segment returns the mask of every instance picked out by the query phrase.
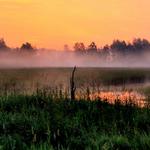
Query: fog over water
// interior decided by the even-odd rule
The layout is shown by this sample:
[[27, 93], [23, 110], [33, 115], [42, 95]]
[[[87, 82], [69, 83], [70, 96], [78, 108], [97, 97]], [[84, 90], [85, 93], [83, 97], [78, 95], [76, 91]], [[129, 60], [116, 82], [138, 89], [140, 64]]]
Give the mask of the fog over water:
[[21, 68], [28, 67], [26, 68], [33, 67], [71, 67], [75, 66], [82, 67], [150, 67], [150, 53], [146, 53], [138, 55], [129, 55], [124, 57], [123, 55], [118, 55], [120, 54], [114, 55], [110, 54], [106, 56], [104, 56], [98, 53], [92, 54], [79, 54], [72, 51], [59, 51], [41, 50], [36, 51], [38, 52], [32, 53], [18, 53], [10, 52], [0, 53], [0, 68]]

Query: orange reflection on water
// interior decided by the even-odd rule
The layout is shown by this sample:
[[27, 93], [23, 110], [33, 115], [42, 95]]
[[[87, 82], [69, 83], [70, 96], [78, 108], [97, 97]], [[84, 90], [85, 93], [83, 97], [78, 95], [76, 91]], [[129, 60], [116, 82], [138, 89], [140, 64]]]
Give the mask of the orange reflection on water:
[[146, 97], [143, 95], [137, 92], [133, 91], [132, 92], [126, 91], [120, 91], [118, 92], [114, 91], [116, 92], [110, 91], [105, 91], [107, 92], [102, 92], [91, 94], [90, 95], [90, 99], [93, 100], [99, 98], [102, 100], [107, 100], [109, 103], [114, 104], [116, 100], [118, 100], [123, 104], [127, 103], [128, 102], [132, 102], [140, 107], [142, 107], [146, 106]]

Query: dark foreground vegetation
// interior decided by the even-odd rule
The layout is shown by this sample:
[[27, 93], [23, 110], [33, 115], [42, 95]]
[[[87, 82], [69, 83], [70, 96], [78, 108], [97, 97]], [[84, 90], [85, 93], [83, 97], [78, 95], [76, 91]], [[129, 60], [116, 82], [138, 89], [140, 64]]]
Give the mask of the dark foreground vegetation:
[[59, 99], [56, 95], [55, 97], [43, 92], [38, 91], [37, 94], [28, 96], [22, 95], [18, 95], [0, 96], [0, 149], [7, 150], [24, 150], [28, 149], [35, 150], [50, 150], [56, 149], [63, 150], [61, 149], [76, 150], [100, 150], [98, 149], [107, 150], [131, 150], [129, 149], [138, 150], [150, 150], [150, 108], [140, 108], [136, 107], [133, 103], [129, 102], [123, 107], [118, 100], [113, 106], [106, 101], [102, 101], [98, 99], [94, 101], [82, 100], [71, 100], [68, 98], [63, 97], [63, 95], [59, 94]]

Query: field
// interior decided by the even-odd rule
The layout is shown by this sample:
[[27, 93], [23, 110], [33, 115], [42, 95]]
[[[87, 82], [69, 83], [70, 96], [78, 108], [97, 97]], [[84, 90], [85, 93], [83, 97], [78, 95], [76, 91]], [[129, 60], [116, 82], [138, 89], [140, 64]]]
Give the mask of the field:
[[22, 150], [26, 149], [33, 150], [49, 150], [53, 149], [64, 150], [66, 149], [71, 150], [91, 150], [89, 149], [98, 150], [110, 150], [114, 149], [125, 150], [131, 149], [136, 150], [146, 150], [150, 149], [150, 110], [149, 106], [150, 84], [150, 69], [142, 68], [131, 69], [125, 68], [77, 68], [75, 74], [76, 96], [76, 100], [71, 100], [70, 95], [70, 79], [72, 68], [34, 68], [30, 69], [1, 69], [0, 74], [0, 149], [9, 150]]

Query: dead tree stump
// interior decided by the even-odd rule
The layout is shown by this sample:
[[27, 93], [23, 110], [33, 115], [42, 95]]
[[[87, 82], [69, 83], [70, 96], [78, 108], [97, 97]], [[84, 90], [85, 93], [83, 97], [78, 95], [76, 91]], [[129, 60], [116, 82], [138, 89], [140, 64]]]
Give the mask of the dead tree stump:
[[74, 78], [75, 76], [76, 66], [75, 66], [72, 72], [72, 74], [70, 80], [70, 88], [71, 100], [75, 100], [75, 94], [76, 88]]

